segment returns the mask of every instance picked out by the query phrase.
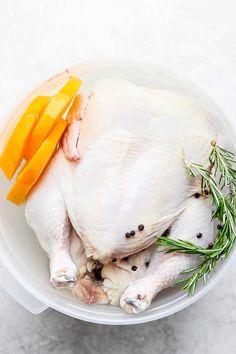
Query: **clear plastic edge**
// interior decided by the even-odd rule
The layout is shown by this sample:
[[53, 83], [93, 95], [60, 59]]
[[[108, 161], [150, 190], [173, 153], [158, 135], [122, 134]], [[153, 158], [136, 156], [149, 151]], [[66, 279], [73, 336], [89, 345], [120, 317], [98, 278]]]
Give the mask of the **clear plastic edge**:
[[2, 289], [6, 292], [18, 303], [27, 310], [34, 314], [39, 314], [45, 311], [48, 307], [47, 305], [40, 301], [24, 288], [5, 267], [0, 264], [0, 275], [1, 279], [5, 279], [2, 281], [0, 285]]

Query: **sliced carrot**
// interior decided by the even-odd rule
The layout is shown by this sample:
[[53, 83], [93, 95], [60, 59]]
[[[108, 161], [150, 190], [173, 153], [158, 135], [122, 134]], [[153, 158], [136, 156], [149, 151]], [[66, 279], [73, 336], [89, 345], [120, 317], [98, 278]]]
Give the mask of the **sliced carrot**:
[[32, 187], [33, 187], [43, 172], [50, 160], [54, 153], [57, 146], [58, 142], [62, 135], [67, 125], [67, 122], [61, 118], [60, 118], [48, 136], [41, 145], [34, 155], [30, 161], [28, 161], [22, 170], [19, 174], [15, 182], [11, 188], [7, 196], [8, 200], [18, 205], [22, 204], [25, 200]]
[[57, 121], [64, 113], [70, 104], [74, 96], [80, 87], [82, 83], [82, 81], [76, 77], [72, 77], [62, 88], [59, 92], [52, 97], [47, 106], [43, 114], [35, 127], [27, 144], [25, 155], [26, 160], [29, 160], [50, 132]]
[[21, 163], [23, 159], [25, 151], [25, 147], [29, 136], [40, 116], [40, 114], [46, 106], [48, 102], [49, 98], [48, 96], [38, 96], [32, 101], [18, 122], [9, 139], [7, 142], [2, 154], [0, 158], [0, 166], [6, 176], [10, 180]]

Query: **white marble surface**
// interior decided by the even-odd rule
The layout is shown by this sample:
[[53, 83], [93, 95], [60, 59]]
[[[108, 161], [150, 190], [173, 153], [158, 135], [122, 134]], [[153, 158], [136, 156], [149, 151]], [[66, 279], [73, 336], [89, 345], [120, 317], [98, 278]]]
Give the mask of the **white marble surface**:
[[[219, 99], [228, 96], [227, 91], [236, 96], [236, 4], [234, 0], [99, 0], [9, 0], [0, 2], [0, 111], [13, 99], [22, 94], [33, 84], [70, 65], [89, 60], [106, 59], [110, 58], [149, 61], [165, 66], [200, 83], [204, 75], [208, 76], [207, 84], [209, 90], [221, 85], [221, 91], [218, 95]], [[189, 308], [168, 318], [150, 324], [128, 327], [98, 326], [77, 321], [51, 310], [37, 316], [31, 315], [0, 289], [0, 354], [47, 353], [65, 354], [76, 353], [161, 353], [196, 354], [200, 353], [229, 354], [236, 352], [236, 303], [235, 261], [221, 283], [200, 301]]]

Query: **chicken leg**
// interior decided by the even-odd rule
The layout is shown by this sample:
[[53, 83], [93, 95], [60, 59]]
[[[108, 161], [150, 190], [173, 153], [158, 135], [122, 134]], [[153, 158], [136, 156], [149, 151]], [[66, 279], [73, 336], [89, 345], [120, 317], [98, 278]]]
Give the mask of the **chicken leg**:
[[[50, 256], [50, 280], [53, 285], [57, 287], [73, 287], [76, 280], [77, 269], [82, 272], [86, 269], [85, 264], [81, 269], [80, 264], [84, 263], [84, 252], [81, 253], [82, 245], [71, 225], [67, 212], [65, 204], [61, 190], [61, 186], [58, 175], [55, 168], [56, 162], [59, 158], [58, 153], [53, 164], [52, 161], [46, 172], [32, 193], [26, 204], [25, 212], [26, 218], [29, 224], [35, 231], [42, 246]], [[77, 149], [77, 144], [79, 136], [80, 126], [80, 121], [83, 117], [88, 103], [89, 96], [85, 94], [81, 94], [76, 96], [70, 109], [67, 115], [68, 128], [63, 138], [63, 151], [68, 160], [75, 161], [80, 159], [79, 153]]]
[[43, 177], [43, 183], [41, 183], [34, 189], [26, 203], [25, 212], [26, 218], [29, 224], [35, 231], [39, 241], [44, 249], [48, 254], [50, 258], [50, 281], [54, 286], [63, 287], [69, 287], [73, 286], [76, 279], [77, 268], [72, 259], [70, 252], [70, 235], [72, 230], [60, 189], [60, 185], [58, 177], [52, 164], [48, 167], [47, 172]]
[[[195, 255], [179, 254], [175, 253], [171, 254], [164, 254], [156, 251], [152, 256], [149, 268], [145, 276], [130, 284], [127, 289], [121, 297], [120, 302], [120, 306], [129, 313], [138, 313], [143, 311], [148, 307], [155, 296], [162, 290], [172, 285], [179, 277], [180, 273], [188, 269], [196, 267], [200, 261], [200, 257]], [[196, 244], [202, 247], [207, 247], [209, 243], [213, 241], [213, 228], [211, 220], [211, 210], [208, 198], [201, 197], [199, 200], [192, 197], [186, 209], [179, 217], [175, 223], [171, 226], [170, 238], [187, 240]], [[196, 223], [192, 222], [196, 219]]]

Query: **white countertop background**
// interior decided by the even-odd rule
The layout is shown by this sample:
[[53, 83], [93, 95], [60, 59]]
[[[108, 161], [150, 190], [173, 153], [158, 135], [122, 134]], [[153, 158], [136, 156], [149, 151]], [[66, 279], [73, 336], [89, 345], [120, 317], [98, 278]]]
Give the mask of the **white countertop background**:
[[[69, 0], [9, 0], [0, 2], [0, 114], [9, 102], [22, 95], [34, 84], [71, 65], [90, 60], [125, 59], [152, 62], [170, 69], [202, 85], [206, 82], [208, 92], [217, 90], [218, 99], [225, 103], [226, 109], [231, 109], [227, 100], [228, 95], [236, 101], [236, 2], [231, 0]], [[110, 353], [185, 354], [211, 353], [218, 354], [232, 354], [236, 352], [236, 259], [222, 281], [207, 295], [189, 308], [168, 318], [149, 324], [125, 327], [98, 326], [75, 320], [51, 310], [37, 316], [31, 315], [0, 289], [0, 354], [45, 354], [49, 353], [64, 354]]]

